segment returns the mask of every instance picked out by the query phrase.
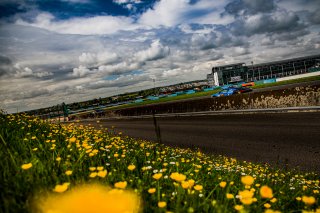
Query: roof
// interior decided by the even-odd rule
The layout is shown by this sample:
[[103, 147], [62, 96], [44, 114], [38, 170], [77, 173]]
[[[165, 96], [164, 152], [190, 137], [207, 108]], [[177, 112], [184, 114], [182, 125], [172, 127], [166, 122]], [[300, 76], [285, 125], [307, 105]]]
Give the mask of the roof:
[[320, 59], [320, 55], [310, 55], [312, 56], [307, 56], [295, 58], [288, 59], [276, 61], [272, 61], [272, 62], [256, 64], [252, 65], [248, 65], [248, 67], [256, 67], [270, 65], [286, 63], [291, 62], [302, 60], [311, 59]]

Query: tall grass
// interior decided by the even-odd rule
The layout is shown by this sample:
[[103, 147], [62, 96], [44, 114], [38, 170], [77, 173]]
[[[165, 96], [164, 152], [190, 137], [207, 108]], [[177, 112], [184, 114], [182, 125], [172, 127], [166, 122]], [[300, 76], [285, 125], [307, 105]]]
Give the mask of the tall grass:
[[[233, 158], [205, 155], [199, 150], [172, 148], [160, 144], [128, 138], [112, 129], [96, 129], [91, 126], [85, 126], [74, 124], [65, 125], [49, 123], [24, 115], [0, 115], [0, 151], [1, 157], [0, 190], [1, 198], [0, 212], [31, 212], [34, 201], [41, 195], [53, 193], [59, 196], [67, 194], [80, 184], [87, 183], [97, 183], [121, 190], [126, 190], [130, 189], [142, 199], [142, 212], [237, 212], [274, 212], [269, 209], [285, 212], [314, 211], [320, 211], [319, 186], [319, 175], [313, 172], [305, 173], [294, 171], [282, 171], [268, 166], [239, 161]], [[76, 205], [86, 205], [85, 201]], [[107, 205], [115, 205], [113, 202]]]

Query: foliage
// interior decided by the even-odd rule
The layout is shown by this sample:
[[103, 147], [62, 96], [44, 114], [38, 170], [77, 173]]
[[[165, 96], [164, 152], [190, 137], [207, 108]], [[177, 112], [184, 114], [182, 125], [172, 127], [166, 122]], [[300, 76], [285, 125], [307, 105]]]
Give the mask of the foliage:
[[[257, 212], [273, 212], [269, 209], [285, 212], [308, 211], [320, 211], [319, 186], [319, 177], [315, 172], [303, 173], [296, 171], [282, 171], [268, 166], [239, 161], [233, 158], [206, 155], [199, 151], [168, 147], [164, 145], [125, 137], [120, 133], [116, 133], [115, 129], [98, 129], [91, 126], [83, 126], [78, 123], [71, 123], [67, 125], [48, 123], [33, 117], [1, 114], [0, 119], [0, 153], [2, 158], [0, 162], [1, 169], [0, 178], [1, 203], [0, 212], [24, 212], [31, 211], [33, 207], [42, 196], [52, 193], [59, 197], [74, 190], [80, 184], [98, 183], [121, 191], [130, 189], [141, 198], [143, 212], [234, 212], [238, 211]], [[80, 202], [79, 205], [90, 205], [89, 202]], [[112, 202], [102, 204], [117, 205]], [[97, 195], [97, 201], [102, 199]]]

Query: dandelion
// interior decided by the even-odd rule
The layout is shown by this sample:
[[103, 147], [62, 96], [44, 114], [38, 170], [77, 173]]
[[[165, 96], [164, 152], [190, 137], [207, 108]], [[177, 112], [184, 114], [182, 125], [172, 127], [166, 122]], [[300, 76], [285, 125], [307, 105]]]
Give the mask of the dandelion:
[[61, 157], [57, 157], [56, 160], [57, 162], [61, 161]]
[[156, 173], [158, 174], [154, 174], [152, 177], [157, 180], [158, 180], [162, 177], [162, 173]]
[[71, 183], [66, 182], [60, 185], [56, 185], [54, 189], [52, 190], [55, 192], [61, 193], [65, 192], [68, 188], [70, 184]]
[[190, 187], [189, 182], [187, 181], [182, 181], [181, 184], [182, 188], [186, 189]]
[[129, 165], [128, 168], [128, 170], [132, 171], [133, 170], [137, 167], [134, 165]]
[[180, 174], [176, 172], [175, 172], [171, 174], [170, 177], [172, 179], [178, 182], [184, 181], [186, 178], [186, 176], [182, 174]]
[[127, 182], [125, 181], [121, 182], [118, 182], [113, 185], [117, 188], [124, 189], [125, 189], [127, 185]]
[[105, 168], [102, 166], [101, 166], [97, 167], [98, 172], [99, 171], [101, 171]]
[[89, 177], [91, 178], [95, 178], [97, 176], [97, 172], [93, 172], [91, 173], [90, 173]]
[[73, 138], [69, 138], [69, 142], [72, 143], [76, 141], [76, 137], [71, 137]]
[[221, 188], [225, 188], [227, 184], [227, 182], [223, 181], [219, 183], [219, 185]]
[[97, 173], [97, 177], [98, 176], [102, 178], [106, 177], [107, 173], [107, 170], [102, 170], [104, 171], [100, 171]]
[[195, 190], [200, 191], [204, 188], [203, 187], [202, 185], [195, 185], [194, 188]]
[[243, 210], [243, 206], [241, 205], [235, 205], [234, 208], [235, 210], [239, 211]]
[[90, 172], [91, 171], [95, 171], [96, 169], [96, 167], [89, 167]]
[[252, 198], [254, 194], [253, 192], [248, 190], [243, 190], [245, 191], [240, 191], [239, 194], [240, 201], [243, 203], [241, 204], [248, 205], [252, 204], [253, 200], [253, 198]]
[[304, 196], [303, 195], [302, 200], [306, 205], [313, 205], [316, 201], [314, 197], [313, 196], [307, 197], [309, 196]]
[[163, 201], [159, 201], [161, 202], [158, 202], [158, 207], [160, 208], [164, 208], [167, 204], [167, 203]]
[[248, 175], [246, 176], [241, 177], [241, 181], [244, 185], [249, 186], [251, 186], [254, 182], [254, 178], [251, 176]]
[[32, 163], [27, 163], [29, 164], [24, 164], [20, 167], [24, 170], [27, 170], [31, 168], [33, 166]]
[[272, 198], [270, 201], [272, 203], [274, 203], [278, 200], [276, 198]]
[[136, 213], [141, 212], [140, 205], [140, 200], [136, 193], [130, 191], [126, 191], [115, 189], [111, 189], [102, 185], [94, 184], [87, 185], [79, 186], [70, 191], [63, 193], [63, 195], [52, 195], [47, 198], [43, 198], [43, 200], [40, 200], [38, 207], [40, 211], [38, 212], [55, 212], [72, 213], [76, 212], [80, 213], [89, 212], [111, 212], [109, 213], [127, 212]]
[[268, 203], [265, 203], [264, 206], [264, 207], [268, 209], [272, 206]]
[[72, 173], [72, 171], [70, 170], [68, 170], [64, 173], [68, 176], [70, 176]]
[[234, 195], [229, 193], [227, 193], [226, 196], [227, 199], [233, 199], [234, 197]]
[[262, 186], [260, 189], [260, 194], [262, 198], [266, 198], [271, 199], [273, 196], [273, 192], [271, 188], [267, 186]]
[[152, 194], [156, 192], [156, 189], [154, 188], [150, 188], [149, 190], [148, 188], [148, 193]]

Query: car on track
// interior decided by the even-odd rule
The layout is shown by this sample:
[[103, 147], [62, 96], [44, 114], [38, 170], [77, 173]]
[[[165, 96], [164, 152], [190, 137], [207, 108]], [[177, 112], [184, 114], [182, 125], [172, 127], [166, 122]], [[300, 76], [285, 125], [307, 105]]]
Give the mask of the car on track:
[[210, 96], [213, 97], [231, 96], [230, 95], [245, 93], [253, 91], [252, 90], [251, 88], [243, 87], [230, 87], [226, 88]]

